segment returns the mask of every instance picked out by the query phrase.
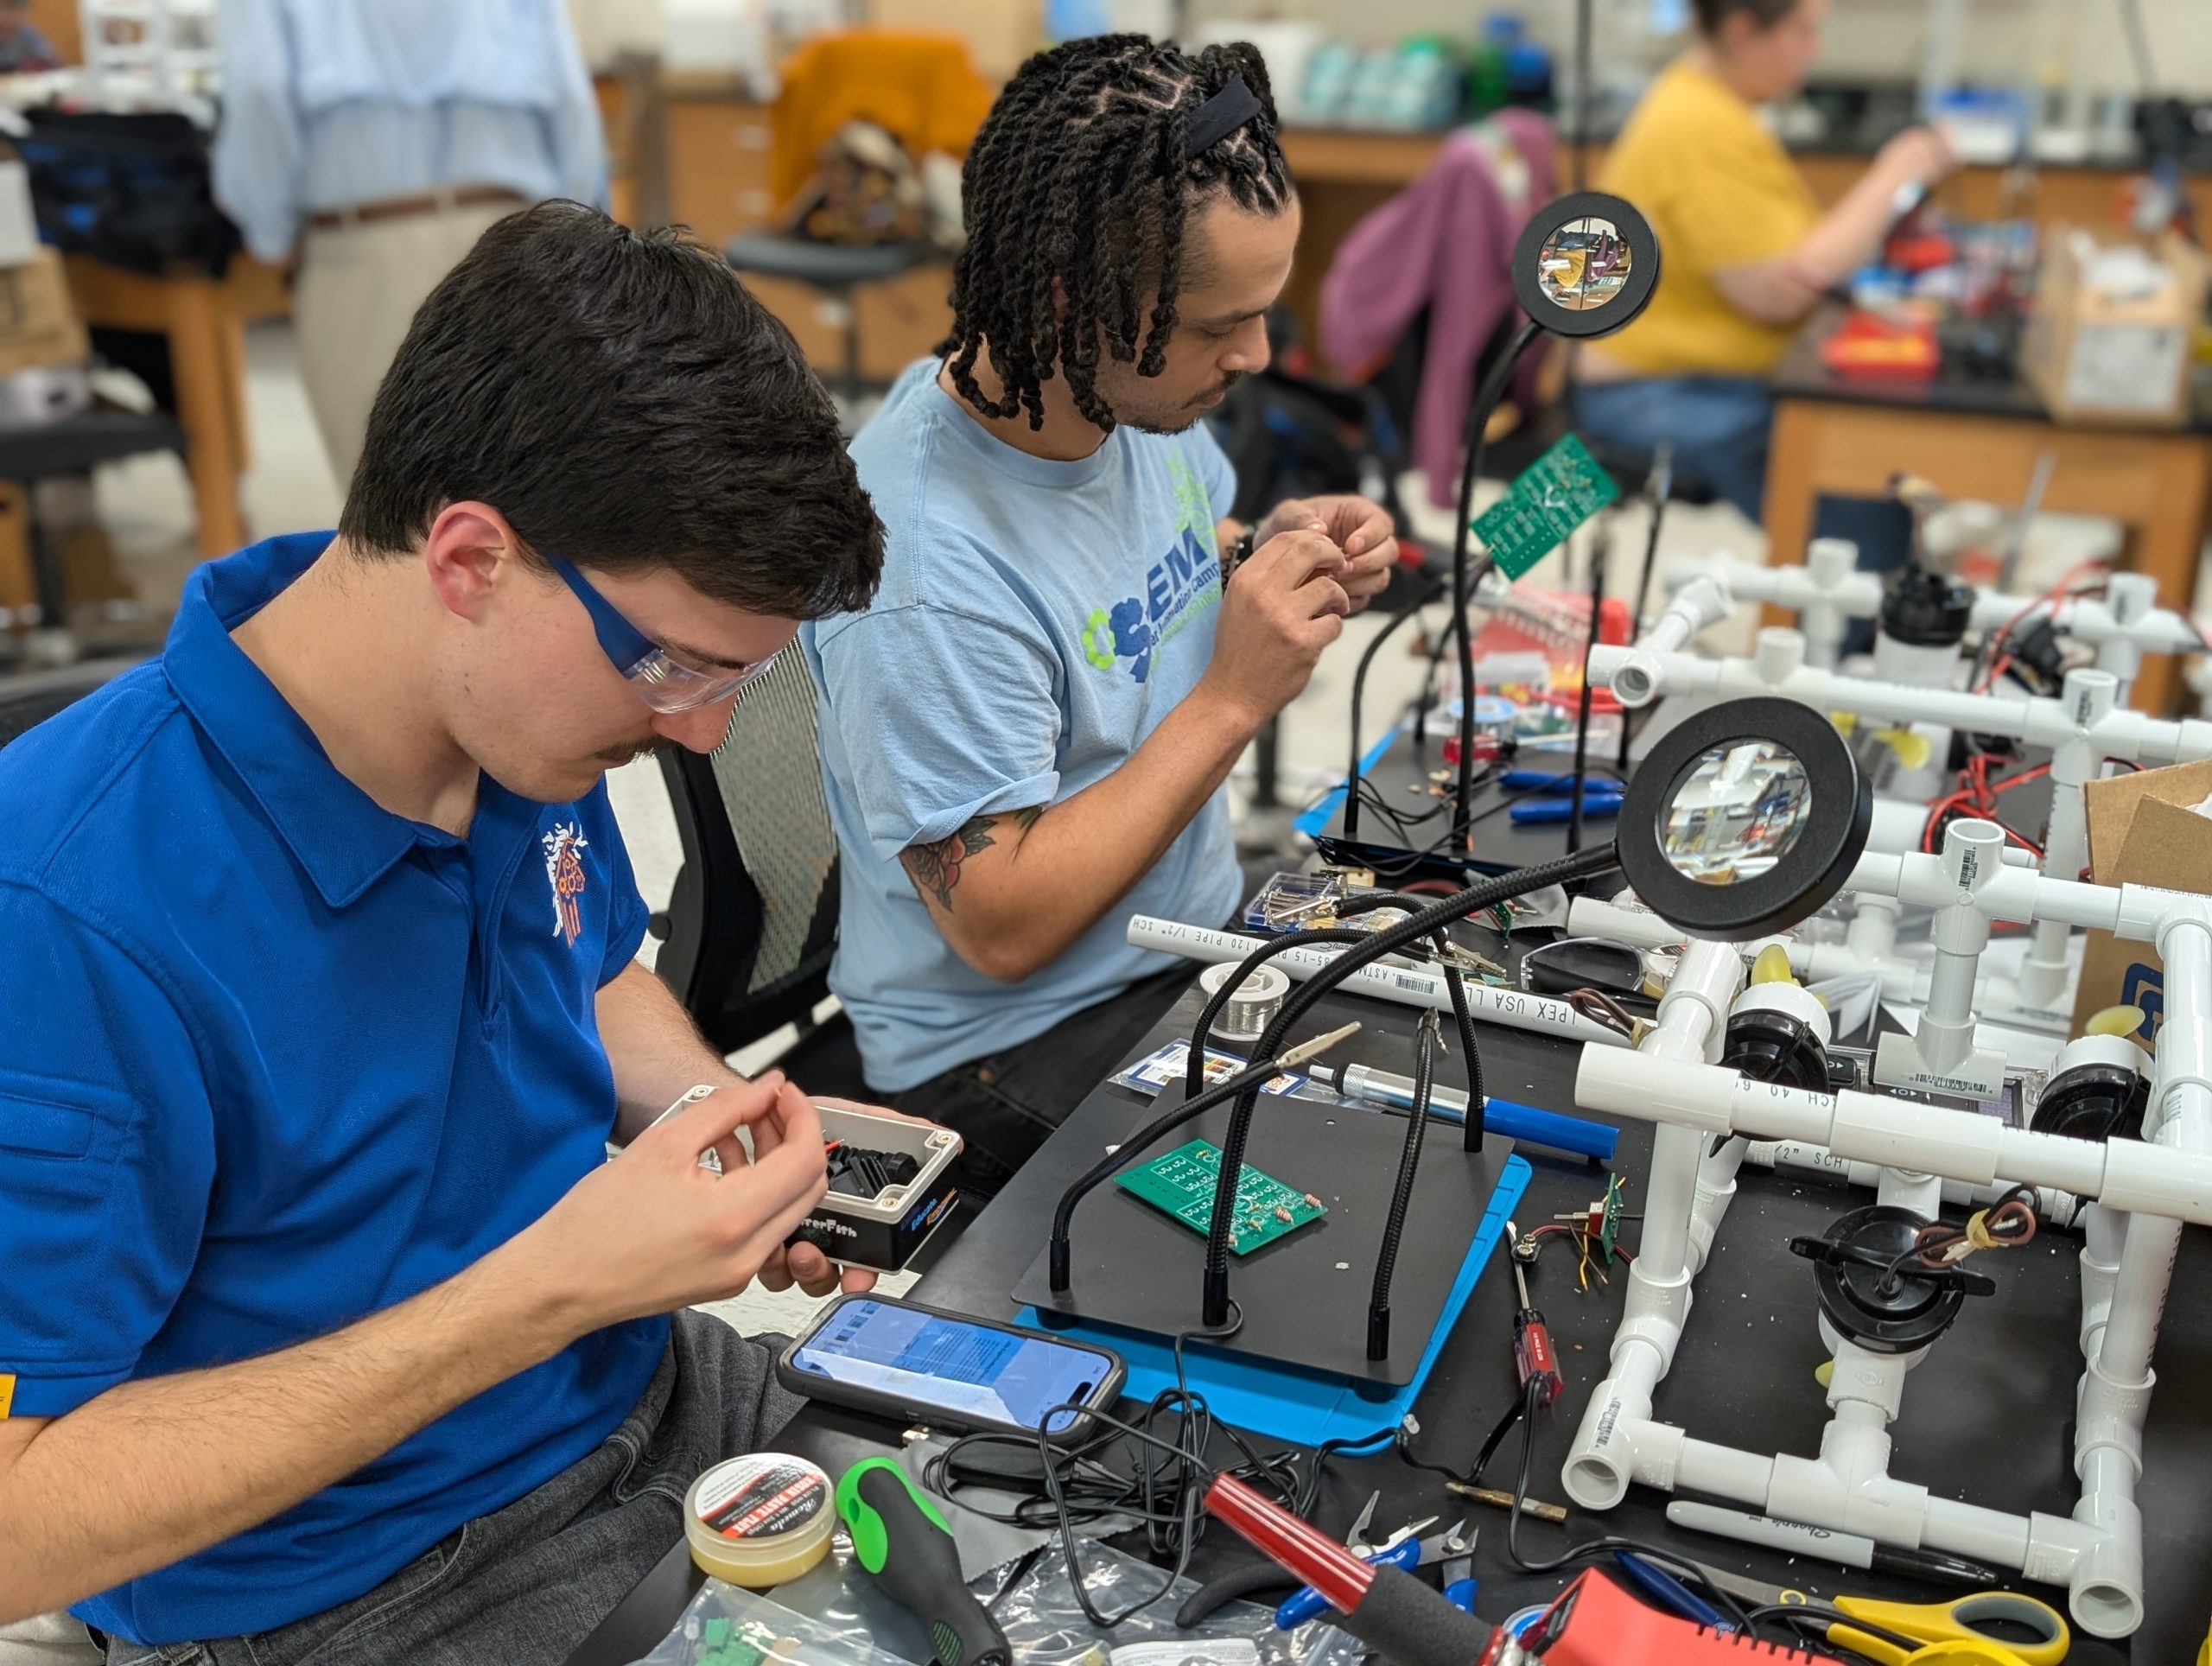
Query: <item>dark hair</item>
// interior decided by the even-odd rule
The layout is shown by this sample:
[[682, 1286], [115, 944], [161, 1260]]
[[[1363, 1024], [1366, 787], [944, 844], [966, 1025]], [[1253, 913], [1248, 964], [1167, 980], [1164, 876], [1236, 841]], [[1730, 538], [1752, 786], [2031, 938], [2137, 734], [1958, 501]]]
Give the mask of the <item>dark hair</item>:
[[1693, 0], [1693, 9], [1697, 28], [1707, 35], [1718, 35], [1731, 16], [1739, 13], [1749, 15], [1760, 30], [1771, 29], [1798, 9], [1802, 0]]
[[[1149, 377], [1160, 373], [1184, 273], [1183, 238], [1192, 205], [1222, 193], [1246, 210], [1277, 213], [1293, 196], [1264, 65], [1254, 47], [1218, 45], [1193, 55], [1140, 35], [1080, 39], [1030, 58], [1000, 95], [970, 149], [963, 172], [967, 242], [954, 268], [952, 332], [937, 351], [949, 358], [954, 386], [982, 414], [1004, 419], [1027, 408], [1033, 429], [1043, 425], [1042, 384], [1059, 372], [1084, 417], [1109, 431], [1115, 418], [1094, 387], [1101, 335], [1112, 356]], [[1186, 154], [1189, 117], [1235, 76], [1241, 76], [1259, 101], [1259, 112], [1195, 156]], [[998, 400], [985, 397], [973, 372], [984, 349], [1001, 389]], [[1054, 281], [1065, 306], [1056, 318]]]
[[808, 619], [866, 607], [880, 574], [883, 531], [846, 451], [833, 405], [787, 330], [749, 294], [727, 264], [675, 228], [640, 233], [575, 202], [546, 201], [493, 224], [423, 304], [378, 390], [340, 525], [340, 534], [365, 554], [416, 550], [444, 504], [473, 499], [496, 507], [526, 543], [609, 573], [669, 568], [701, 594], [767, 616]]

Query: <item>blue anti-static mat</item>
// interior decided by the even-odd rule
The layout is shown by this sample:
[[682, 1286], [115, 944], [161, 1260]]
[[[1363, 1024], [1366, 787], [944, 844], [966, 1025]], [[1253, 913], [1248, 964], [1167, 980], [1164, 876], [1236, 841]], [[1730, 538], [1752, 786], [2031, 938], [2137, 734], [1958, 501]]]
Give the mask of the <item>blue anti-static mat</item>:
[[[1185, 1345], [1185, 1374], [1192, 1390], [1204, 1396], [1217, 1421], [1300, 1447], [1381, 1436], [1394, 1430], [1416, 1400], [1532, 1175], [1528, 1161], [1516, 1154], [1504, 1160], [1485, 1213], [1411, 1383], [1383, 1399], [1363, 1396], [1347, 1379], [1333, 1374], [1310, 1372], [1192, 1342]], [[1128, 1366], [1124, 1394], [1146, 1402], [1177, 1383], [1172, 1341], [1156, 1335], [1088, 1321], [1046, 1326], [1034, 1307], [1022, 1309], [1016, 1322], [1057, 1334], [1089, 1338], [1120, 1353]]]
[[[1294, 830], [1311, 839], [1324, 833], [1345, 801], [1350, 785], [1348, 782], [1338, 785], [1295, 820]], [[1385, 731], [1360, 762], [1359, 773], [1363, 777], [1371, 774], [1400, 732], [1395, 728]]]

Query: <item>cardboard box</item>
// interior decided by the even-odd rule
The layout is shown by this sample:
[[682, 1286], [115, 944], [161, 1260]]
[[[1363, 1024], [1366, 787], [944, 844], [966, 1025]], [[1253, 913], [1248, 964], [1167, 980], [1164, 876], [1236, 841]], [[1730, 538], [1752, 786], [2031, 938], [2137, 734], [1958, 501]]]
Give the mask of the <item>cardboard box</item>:
[[[2212, 794], [2212, 760], [2115, 776], [2088, 784], [2085, 795], [2093, 881], [2101, 885], [2141, 884], [2212, 895], [2212, 820], [2195, 814], [2193, 807]], [[2137, 1005], [2146, 1015], [2135, 1038], [2148, 1046], [2163, 1016], [2163, 964], [2153, 944], [2118, 939], [2104, 931], [2089, 932], [2073, 1021], [2077, 1034], [2090, 1016], [2112, 1005]]]
[[0, 267], [0, 378], [29, 369], [79, 363], [89, 356], [89, 340], [73, 312], [61, 258], [53, 248], [41, 246], [32, 260], [16, 266]]
[[2061, 226], [2049, 238], [2036, 304], [2022, 347], [2022, 370], [2054, 418], [2070, 423], [2140, 427], [2181, 427], [2190, 419], [2191, 344], [2212, 276], [2205, 254], [2171, 233], [2155, 240]]

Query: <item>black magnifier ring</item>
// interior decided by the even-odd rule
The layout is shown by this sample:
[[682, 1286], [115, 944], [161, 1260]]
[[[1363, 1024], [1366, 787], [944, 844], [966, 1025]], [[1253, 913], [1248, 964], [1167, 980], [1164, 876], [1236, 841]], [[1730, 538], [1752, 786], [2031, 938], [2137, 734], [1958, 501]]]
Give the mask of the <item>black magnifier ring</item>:
[[[1566, 338], [1590, 338], [1612, 334], [1633, 321], [1647, 306], [1660, 277], [1661, 252], [1657, 235], [1643, 215], [1624, 199], [1603, 192], [1572, 193], [1542, 207], [1530, 218], [1516, 241], [1511, 264], [1516, 296], [1525, 315], [1548, 332]], [[1544, 293], [1539, 263], [1545, 245], [1560, 229], [1586, 218], [1609, 222], [1627, 249], [1628, 272], [1620, 289], [1605, 304], [1580, 310], [1559, 305]]]
[[[1616, 832], [1617, 860], [1631, 887], [1644, 904], [1676, 928], [1696, 937], [1738, 942], [1789, 930], [1826, 905], [1847, 882], [1866, 843], [1872, 819], [1872, 793], [1845, 741], [1824, 715], [1796, 702], [1760, 696], [1726, 702], [1690, 715], [1663, 735], [1638, 767], [1624, 797]], [[1665, 851], [1669, 812], [1682, 784], [1709, 754], [1761, 741], [1773, 742], [1793, 754], [1805, 773], [1811, 807], [1793, 843], [1762, 874], [1719, 885], [1702, 881], [1677, 870]]]

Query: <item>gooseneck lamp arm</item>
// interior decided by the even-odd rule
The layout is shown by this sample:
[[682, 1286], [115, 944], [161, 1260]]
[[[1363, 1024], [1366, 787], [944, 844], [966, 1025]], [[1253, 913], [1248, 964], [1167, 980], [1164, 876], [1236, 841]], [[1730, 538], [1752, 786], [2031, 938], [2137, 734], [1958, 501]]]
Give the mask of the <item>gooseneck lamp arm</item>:
[[[1489, 423], [1521, 358], [1538, 337], [1546, 334], [1573, 340], [1613, 334], [1633, 321], [1649, 306], [1661, 272], [1659, 242], [1648, 220], [1628, 201], [1608, 194], [1576, 190], [1546, 205], [1531, 216], [1516, 239], [1511, 262], [1514, 294], [1524, 318], [1486, 372], [1471, 409], [1453, 540], [1452, 595], [1462, 703], [1451, 843], [1461, 856], [1471, 854], [1474, 677], [1472, 647], [1467, 617], [1473, 586], [1469, 551], [1474, 496]], [[1611, 251], [1605, 286], [1591, 289], [1593, 235]], [[1559, 278], [1563, 248], [1581, 250], [1580, 278], [1569, 289]]]
[[1135, 1160], [1146, 1148], [1216, 1105], [1234, 1097], [1248, 1085], [1263, 1084], [1282, 1071], [1293, 1068], [1322, 1054], [1361, 1028], [1356, 1021], [1234, 1074], [1211, 1088], [1189, 1096], [1116, 1148], [1065, 1189], [1056, 1209], [1049, 1246], [1049, 1287], [1057, 1294], [1064, 1294], [1071, 1287], [1071, 1224], [1075, 1210], [1088, 1193]]
[[1455, 636], [1461, 699], [1452, 845], [1463, 853], [1471, 850], [1471, 803], [1473, 773], [1474, 676], [1471, 634], [1467, 622], [1473, 587], [1470, 553], [1473, 503], [1489, 424], [1523, 354], [1544, 333], [1543, 327], [1531, 318], [1519, 326], [1487, 372], [1471, 406], [1457, 505], [1452, 563], [1452, 617], [1448, 625]]
[[[1361, 969], [1478, 910], [1545, 887], [1589, 876], [1615, 865], [1611, 843], [1575, 855], [1484, 881], [1366, 938], [1345, 951], [1311, 979], [1294, 989], [1252, 1052], [1268, 1059], [1278, 1054], [1289, 1031], [1328, 993]], [[1211, 1330], [1230, 1323], [1229, 1260], [1236, 1183], [1242, 1170], [1261, 1084], [1254, 1082], [1238, 1095], [1225, 1135], [1206, 1249], [1202, 1323]]]

